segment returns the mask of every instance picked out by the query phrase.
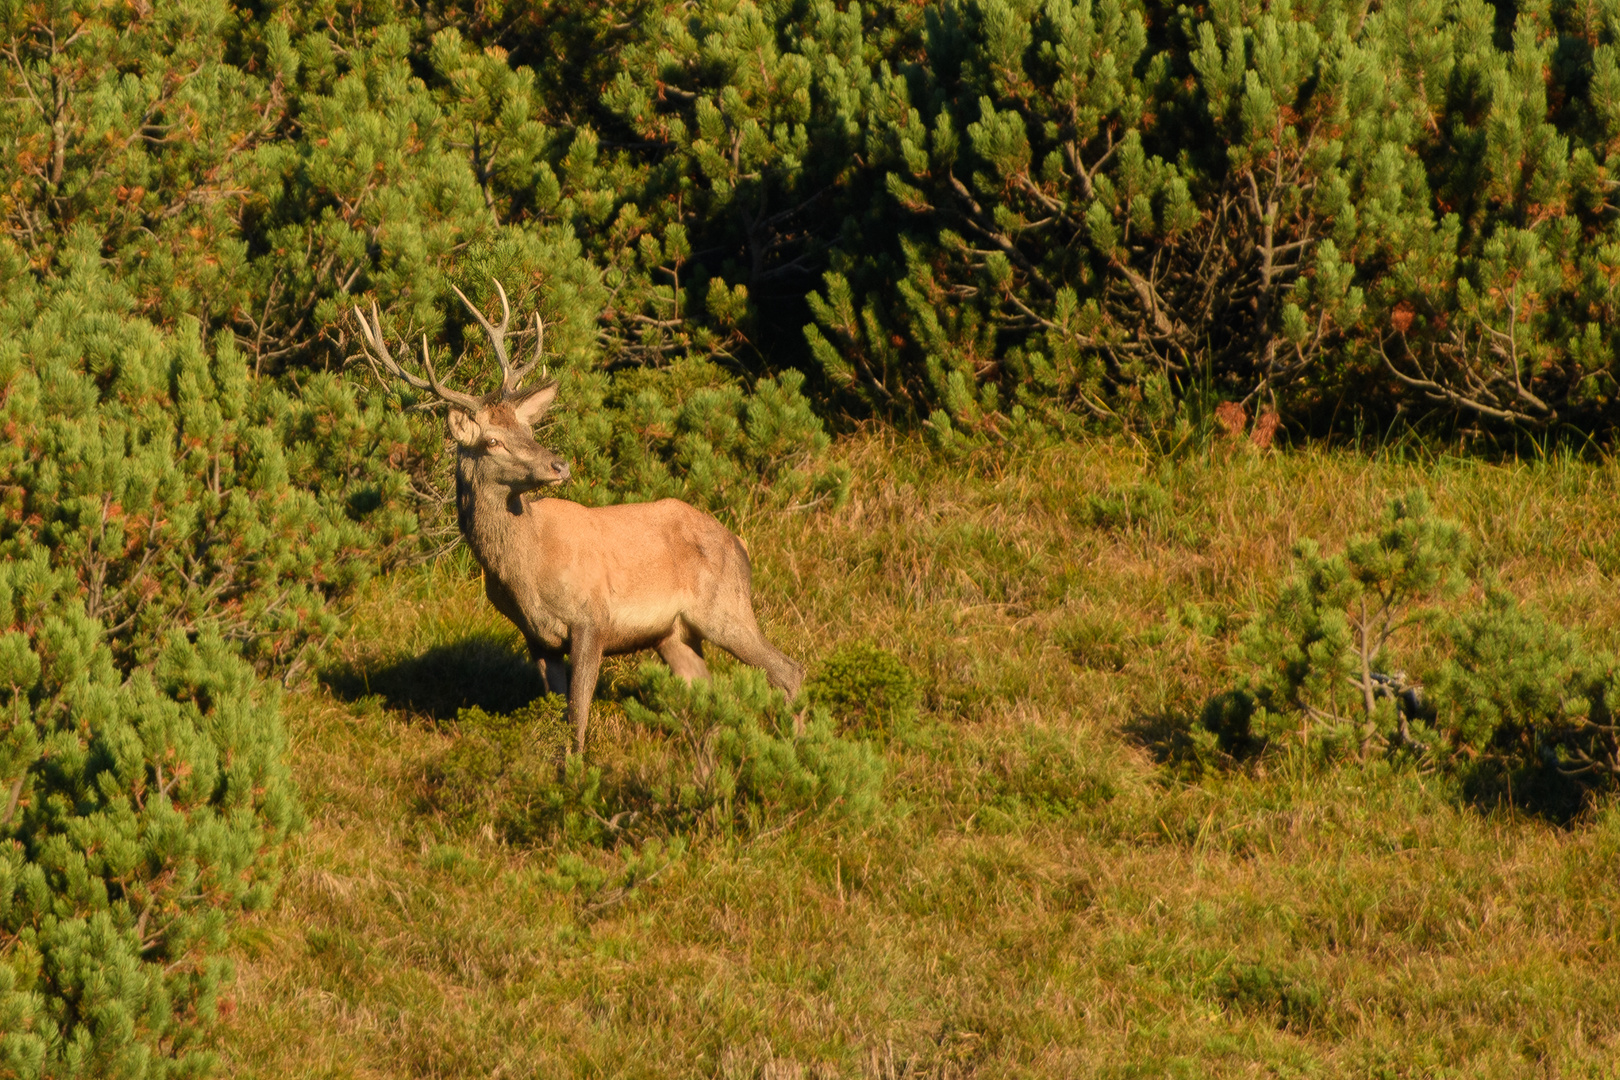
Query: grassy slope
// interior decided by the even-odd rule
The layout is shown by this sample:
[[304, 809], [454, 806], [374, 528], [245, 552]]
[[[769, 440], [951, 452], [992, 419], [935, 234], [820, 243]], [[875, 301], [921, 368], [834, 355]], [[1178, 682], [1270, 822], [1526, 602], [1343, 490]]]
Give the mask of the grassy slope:
[[[1612, 648], [1620, 641], [1620, 544], [1611, 528], [1620, 468], [1381, 462], [1341, 454], [1217, 452], [1164, 473], [1134, 449], [1110, 442], [939, 464], [912, 445], [856, 440], [840, 446], [858, 475], [853, 501], [837, 514], [760, 516], [740, 528], [754, 554], [761, 619], [778, 643], [812, 663], [841, 641], [870, 636], [904, 656], [926, 680], [927, 724], [918, 739], [888, 748], [887, 813], [864, 829], [805, 819], [756, 837], [693, 836], [690, 855], [634, 899], [593, 917], [540, 880], [558, 854], [454, 832], [427, 807], [423, 777], [455, 739], [455, 705], [512, 706], [533, 690], [511, 632], [485, 602], [475, 577], [451, 564], [379, 585], [363, 604], [324, 689], [289, 696], [295, 767], [310, 816], [279, 903], [242, 932], [224, 1054], [236, 1075], [941, 1076], [1606, 1075], [1619, 1058], [1620, 811], [1595, 810], [1573, 828], [1465, 803], [1447, 780], [1374, 766], [1313, 773], [1287, 765], [1185, 785], [1170, 779], [1135, 732], [1188, 715], [1220, 684], [1229, 631], [1198, 632], [1172, 614], [1189, 602], [1232, 627], [1275, 586], [1296, 537], [1336, 539], [1371, 525], [1387, 496], [1418, 483], [1474, 532], [1481, 554], [1512, 586]], [[1096, 526], [1087, 497], [1152, 476], [1175, 495], [1171, 508]], [[616, 725], [607, 720], [596, 753], [611, 764]]]

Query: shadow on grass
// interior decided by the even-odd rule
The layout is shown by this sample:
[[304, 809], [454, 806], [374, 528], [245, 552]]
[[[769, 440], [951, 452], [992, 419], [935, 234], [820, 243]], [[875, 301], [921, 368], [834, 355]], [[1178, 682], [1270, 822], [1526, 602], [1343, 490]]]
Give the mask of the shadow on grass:
[[1193, 779], [1209, 772], [1238, 770], [1246, 767], [1267, 750], [1268, 740], [1251, 730], [1252, 700], [1240, 691], [1214, 695], [1207, 700], [1198, 715], [1176, 710], [1135, 716], [1124, 724], [1121, 730], [1126, 739], [1148, 751], [1157, 763], [1184, 779]]
[[1196, 782], [1209, 774], [1232, 770], [1238, 763], [1218, 749], [1211, 740], [1201, 740], [1195, 735], [1197, 718], [1177, 711], [1136, 715], [1122, 725], [1120, 731], [1126, 741], [1148, 752], [1162, 770], [1164, 781]]
[[453, 721], [461, 709], [477, 707], [491, 713], [507, 713], [524, 707], [542, 695], [545, 690], [536, 666], [525, 653], [513, 650], [507, 642], [495, 637], [475, 636], [433, 647], [421, 654], [335, 667], [321, 672], [321, 681], [342, 699], [352, 700], [379, 695], [388, 708], [407, 711], [441, 722]]
[[1568, 829], [1584, 819], [1593, 806], [1595, 787], [1588, 779], [1567, 774], [1550, 765], [1511, 765], [1487, 759], [1470, 765], [1460, 770], [1459, 794], [1463, 803], [1484, 814], [1504, 811], [1529, 815]]
[[[1174, 711], [1137, 715], [1121, 726], [1122, 736], [1148, 752], [1169, 778], [1193, 783], [1211, 774], [1249, 771], [1263, 755], [1298, 753], [1298, 746], [1280, 748], [1250, 728], [1251, 705], [1242, 694], [1231, 693], [1212, 696], [1198, 715]], [[1457, 803], [1485, 815], [1502, 812], [1533, 817], [1567, 829], [1587, 818], [1599, 788], [1595, 778], [1569, 774], [1550, 764], [1513, 764], [1495, 755], [1471, 763], [1442, 757], [1436, 764], [1453, 785]], [[1347, 762], [1342, 748], [1336, 753], [1331, 745], [1315, 744], [1312, 749], [1314, 768], [1332, 768]]]
[[1147, 751], [1158, 765], [1170, 765], [1186, 759], [1195, 749], [1191, 733], [1195, 718], [1179, 711], [1136, 715], [1121, 725], [1121, 732], [1127, 741]]

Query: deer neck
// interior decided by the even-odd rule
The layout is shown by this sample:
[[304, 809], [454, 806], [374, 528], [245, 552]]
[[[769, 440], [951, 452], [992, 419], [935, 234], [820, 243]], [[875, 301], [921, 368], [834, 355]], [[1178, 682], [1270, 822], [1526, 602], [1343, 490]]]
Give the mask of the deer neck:
[[518, 534], [529, 508], [520, 495], [503, 485], [479, 481], [474, 460], [464, 455], [457, 462], [457, 504], [459, 528], [469, 547], [485, 570], [498, 575], [519, 547]]

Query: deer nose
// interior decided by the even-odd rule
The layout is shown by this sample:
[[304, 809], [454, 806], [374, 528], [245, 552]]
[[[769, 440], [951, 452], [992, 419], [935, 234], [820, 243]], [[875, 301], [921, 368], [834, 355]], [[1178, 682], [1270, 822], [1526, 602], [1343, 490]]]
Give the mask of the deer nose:
[[570, 469], [568, 463], [559, 459], [553, 463], [553, 469], [556, 474], [559, 481], [564, 481], [570, 478]]

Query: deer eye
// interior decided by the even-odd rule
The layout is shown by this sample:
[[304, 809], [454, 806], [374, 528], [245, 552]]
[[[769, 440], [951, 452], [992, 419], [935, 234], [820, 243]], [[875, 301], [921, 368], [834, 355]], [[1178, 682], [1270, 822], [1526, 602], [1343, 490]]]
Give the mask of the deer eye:
[[498, 449], [502, 448], [503, 444], [499, 439], [490, 438], [486, 440], [486, 449]]

